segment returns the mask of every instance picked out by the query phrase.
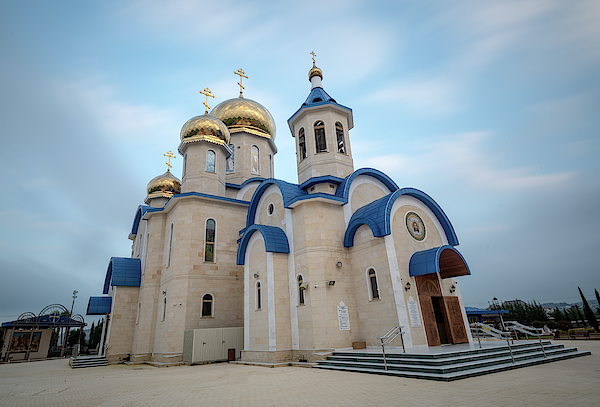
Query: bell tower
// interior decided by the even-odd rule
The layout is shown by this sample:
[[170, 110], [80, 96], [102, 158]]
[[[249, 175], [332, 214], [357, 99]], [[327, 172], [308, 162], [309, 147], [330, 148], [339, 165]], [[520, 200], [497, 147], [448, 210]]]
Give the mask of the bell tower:
[[298, 181], [299, 185], [311, 178], [329, 175], [344, 178], [354, 172], [354, 168], [349, 139], [349, 130], [353, 128], [353, 115], [351, 109], [337, 103], [322, 87], [323, 72], [315, 65], [315, 53], [313, 51], [313, 66], [308, 73], [311, 89], [309, 96], [300, 108], [288, 120], [288, 125], [295, 140], [297, 160]]

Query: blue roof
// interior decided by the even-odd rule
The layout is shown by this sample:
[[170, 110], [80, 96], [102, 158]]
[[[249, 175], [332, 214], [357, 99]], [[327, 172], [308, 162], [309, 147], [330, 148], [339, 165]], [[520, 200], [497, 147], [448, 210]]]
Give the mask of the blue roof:
[[9, 327], [14, 326], [19, 327], [38, 327], [42, 328], [47, 327], [59, 327], [76, 326], [83, 327], [87, 325], [86, 323], [75, 320], [68, 317], [64, 315], [44, 315], [24, 319], [11, 321], [2, 323], [1, 327]]
[[141, 220], [144, 215], [151, 207], [147, 205], [140, 205], [136, 211], [136, 213], [132, 227], [131, 234], [132, 235], [137, 235], [139, 224]]
[[303, 108], [329, 104], [333, 104], [349, 111], [350, 113], [353, 110], [345, 106], [339, 104], [321, 87], [312, 88], [306, 100], [298, 110], [288, 119], [288, 124]]
[[343, 197], [347, 201], [351, 185], [355, 178], [362, 175], [370, 176], [380, 181], [388, 188], [391, 193], [399, 189], [396, 183], [388, 176], [382, 172], [378, 170], [371, 168], [362, 168], [355, 171], [347, 177], [344, 180], [338, 187], [336, 191], [336, 196]]
[[422, 191], [412, 188], [403, 188], [370, 203], [360, 208], [352, 215], [345, 234], [344, 241], [344, 247], [352, 247], [354, 238], [356, 231], [361, 225], [366, 224], [371, 228], [372, 232], [375, 237], [382, 237], [391, 233], [391, 211], [394, 203], [398, 197], [405, 195], [411, 196], [419, 200], [429, 207], [440, 223], [446, 235], [449, 244], [453, 246], [458, 245], [458, 240], [454, 230], [449, 220], [439, 205], [430, 197]]
[[108, 294], [110, 286], [124, 286], [139, 287], [141, 283], [141, 260], [137, 258], [128, 258], [112, 257], [110, 260], [105, 279], [103, 294]]
[[282, 195], [284, 203], [284, 207], [288, 208], [290, 204], [294, 202], [297, 197], [309, 194], [296, 184], [289, 183], [285, 181], [269, 178], [262, 182], [255, 191], [251, 200], [247, 215], [247, 221], [246, 225], [247, 227], [253, 224], [260, 199], [263, 193], [272, 185], [276, 185], [279, 189]]
[[111, 312], [112, 301], [112, 297], [90, 297], [89, 301], [86, 315], [102, 315], [107, 314]]
[[442, 278], [453, 277], [463, 275], [470, 275], [470, 271], [462, 255], [453, 246], [445, 245], [423, 251], [415, 252], [411, 257], [409, 264], [409, 276], [413, 277], [427, 274], [440, 273]]
[[259, 181], [261, 182], [265, 180], [265, 178], [259, 177], [253, 177], [242, 182], [242, 184], [226, 183], [226, 187], [234, 189], [241, 189], [249, 183]]
[[248, 243], [252, 235], [255, 231], [259, 231], [262, 235], [264, 240], [266, 252], [285, 253], [290, 253], [289, 246], [287, 237], [285, 233], [281, 228], [272, 226], [253, 224], [245, 229], [238, 248], [237, 259], [237, 265], [243, 265], [245, 261], [245, 255]]
[[510, 312], [506, 310], [493, 310], [481, 309], [473, 307], [465, 307], [465, 308], [467, 315], [491, 315], [506, 314]]
[[330, 183], [340, 185], [345, 179], [329, 175], [325, 176], [313, 177], [299, 185], [300, 188], [305, 190], [312, 186], [322, 183]]

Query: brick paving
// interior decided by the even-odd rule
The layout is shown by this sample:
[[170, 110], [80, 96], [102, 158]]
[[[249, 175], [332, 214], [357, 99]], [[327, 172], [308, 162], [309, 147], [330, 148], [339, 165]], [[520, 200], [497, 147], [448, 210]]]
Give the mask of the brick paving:
[[269, 406], [433, 406], [480, 406], [484, 405], [507, 406], [549, 406], [598, 405], [600, 401], [600, 341], [558, 341], [566, 346], [575, 346], [582, 350], [591, 350], [593, 355], [452, 382], [442, 382], [297, 367], [270, 368], [222, 363], [209, 365], [185, 366], [158, 368], [142, 365], [115, 365], [82, 369], [70, 369], [67, 359], [0, 365], [0, 405], [4, 407], [13, 406]]

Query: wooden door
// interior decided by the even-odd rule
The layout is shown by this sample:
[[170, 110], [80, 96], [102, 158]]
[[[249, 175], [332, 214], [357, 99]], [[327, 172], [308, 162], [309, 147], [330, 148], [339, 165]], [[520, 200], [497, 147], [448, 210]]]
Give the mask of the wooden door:
[[423, 319], [423, 323], [425, 328], [428, 344], [430, 346], [439, 346], [441, 343], [431, 297], [441, 297], [441, 290], [437, 279], [437, 275], [428, 275], [418, 276], [415, 278]]
[[446, 309], [446, 315], [452, 338], [452, 343], [456, 344], [461, 343], [467, 343], [468, 339], [460, 307], [459, 301], [457, 297], [444, 297], [444, 302]]

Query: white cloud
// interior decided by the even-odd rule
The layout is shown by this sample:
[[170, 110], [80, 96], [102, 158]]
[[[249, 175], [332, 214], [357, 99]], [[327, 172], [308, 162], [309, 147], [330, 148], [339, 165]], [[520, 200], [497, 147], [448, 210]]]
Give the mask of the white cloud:
[[378, 168], [387, 173], [418, 174], [422, 175], [426, 174], [440, 176], [446, 179], [458, 180], [480, 190], [503, 191], [544, 188], [565, 184], [575, 176], [575, 172], [561, 172], [549, 174], [535, 174], [535, 168], [528, 165], [514, 168], [502, 168], [504, 164], [497, 152], [490, 151], [488, 143], [491, 136], [487, 133], [468, 133], [452, 136], [447, 139], [425, 145], [422, 153], [414, 153], [410, 155], [392, 154], [374, 157], [366, 160], [367, 166], [372, 166]]

